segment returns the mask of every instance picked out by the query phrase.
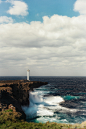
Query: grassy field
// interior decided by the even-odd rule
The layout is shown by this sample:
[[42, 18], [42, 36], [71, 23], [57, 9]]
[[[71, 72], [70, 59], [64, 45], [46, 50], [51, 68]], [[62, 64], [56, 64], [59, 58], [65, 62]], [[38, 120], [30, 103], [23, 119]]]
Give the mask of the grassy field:
[[20, 119], [21, 114], [17, 112], [14, 113], [12, 110], [13, 109], [7, 109], [9, 110], [1, 111], [0, 114], [0, 129], [86, 129], [86, 125], [84, 121], [84, 124], [77, 124], [73, 125], [67, 124], [62, 124], [51, 122], [53, 123], [48, 122], [44, 124], [42, 123], [33, 123], [31, 122], [29, 123], [25, 121]]

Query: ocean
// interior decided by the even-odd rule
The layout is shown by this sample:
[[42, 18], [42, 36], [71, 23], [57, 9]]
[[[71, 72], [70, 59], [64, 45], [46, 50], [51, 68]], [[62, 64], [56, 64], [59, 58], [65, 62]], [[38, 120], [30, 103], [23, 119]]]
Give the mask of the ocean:
[[[64, 123], [68, 123], [72, 124], [77, 123], [81, 123], [84, 121], [86, 121], [86, 77], [58, 77], [54, 76], [50, 77], [46, 76], [34, 76], [30, 77], [31, 82], [32, 81], [39, 81], [48, 82], [48, 84], [35, 89], [29, 93], [29, 97], [30, 103], [29, 107], [22, 107], [27, 117], [26, 117], [28, 122], [33, 122], [40, 123], [38, 122], [44, 123], [48, 121], [51, 122]], [[0, 80], [17, 80], [26, 79], [26, 76], [17, 76], [3, 77], [4, 76], [0, 77]]]

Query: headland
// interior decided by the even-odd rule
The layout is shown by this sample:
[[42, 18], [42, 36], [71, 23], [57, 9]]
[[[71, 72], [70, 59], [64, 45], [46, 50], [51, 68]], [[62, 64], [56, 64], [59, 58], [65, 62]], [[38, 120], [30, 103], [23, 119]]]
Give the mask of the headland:
[[25, 121], [26, 117], [26, 116], [21, 107], [22, 106], [29, 106], [29, 93], [30, 89], [32, 92], [34, 88], [37, 88], [43, 85], [49, 84], [46, 82], [35, 81], [19, 80], [8, 80], [6, 81], [0, 81], [0, 111], [4, 110], [11, 109], [15, 112], [19, 112], [21, 115], [21, 119], [22, 117]]

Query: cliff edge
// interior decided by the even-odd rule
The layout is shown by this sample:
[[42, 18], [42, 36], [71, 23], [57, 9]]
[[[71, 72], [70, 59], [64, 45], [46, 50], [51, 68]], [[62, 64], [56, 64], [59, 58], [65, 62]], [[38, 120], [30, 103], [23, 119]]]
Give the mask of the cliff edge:
[[26, 118], [26, 116], [21, 107], [21, 105], [23, 105], [28, 106], [29, 104], [29, 90], [33, 90], [33, 88], [37, 88], [43, 85], [49, 84], [46, 82], [35, 81], [19, 80], [10, 80], [8, 81], [0, 81], [0, 111], [2, 110], [11, 109], [15, 112], [17, 112], [21, 113], [21, 118], [25, 120]]

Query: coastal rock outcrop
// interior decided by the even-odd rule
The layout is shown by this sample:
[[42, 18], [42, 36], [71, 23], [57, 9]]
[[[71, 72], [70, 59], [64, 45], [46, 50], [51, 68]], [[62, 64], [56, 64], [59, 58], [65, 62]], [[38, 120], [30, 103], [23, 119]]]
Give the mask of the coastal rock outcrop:
[[29, 104], [29, 90], [33, 90], [33, 88], [38, 88], [40, 86], [45, 85], [48, 83], [46, 82], [35, 81], [19, 80], [10, 80], [8, 81], [0, 81], [0, 110], [11, 109], [13, 109], [14, 113], [16, 110], [16, 112], [20, 112], [22, 114], [21, 117], [21, 118], [26, 119], [26, 116], [21, 107], [21, 105], [23, 105], [28, 106]]

